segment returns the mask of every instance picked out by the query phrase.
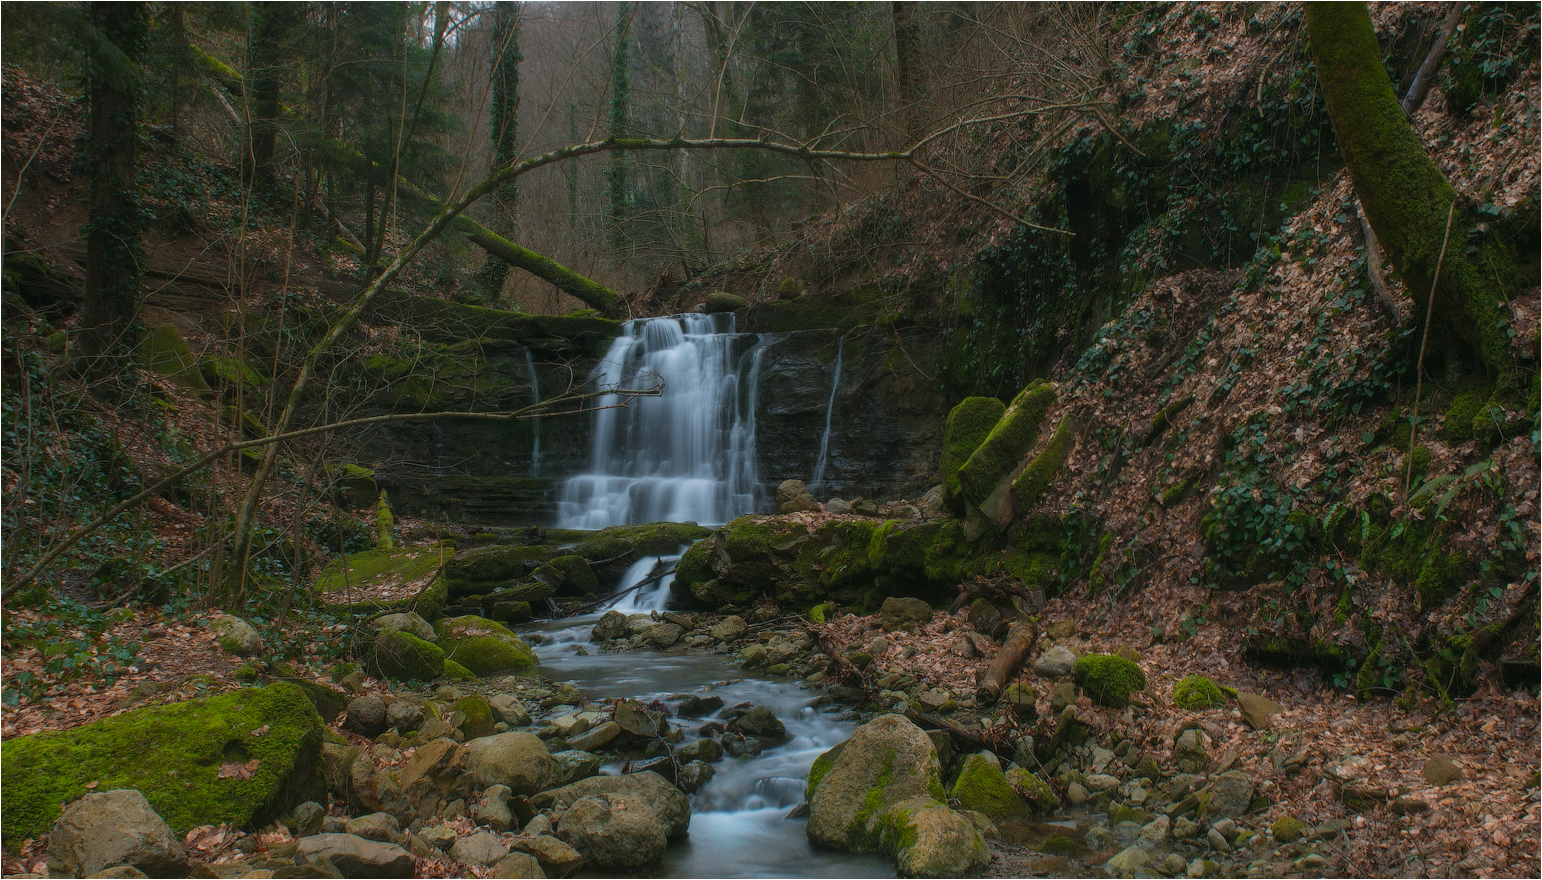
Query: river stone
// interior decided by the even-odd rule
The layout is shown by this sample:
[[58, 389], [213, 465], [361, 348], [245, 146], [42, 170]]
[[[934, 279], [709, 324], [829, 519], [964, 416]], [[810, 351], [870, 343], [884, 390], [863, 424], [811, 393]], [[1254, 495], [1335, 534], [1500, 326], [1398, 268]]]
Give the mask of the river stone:
[[450, 857], [463, 864], [479, 868], [485, 868], [508, 856], [508, 850], [500, 843], [493, 832], [484, 830], [457, 840], [449, 851]]
[[497, 720], [507, 724], [511, 727], [521, 727], [528, 726], [531, 722], [531, 714], [518, 699], [509, 694], [497, 694], [488, 698], [488, 704]]
[[594, 776], [553, 790], [534, 800], [539, 806], [548, 803], [557, 811], [565, 810], [579, 799], [590, 797], [603, 798], [614, 804], [623, 803], [629, 809], [640, 809], [652, 814], [656, 823], [663, 829], [666, 836], [671, 838], [683, 836], [688, 828], [690, 817], [690, 804], [686, 795], [655, 773], [643, 772], [617, 776]]
[[646, 709], [638, 700], [620, 700], [615, 707], [615, 721], [623, 732], [636, 738], [649, 739], [663, 735], [667, 729], [667, 722], [663, 713]]
[[942, 797], [938, 756], [930, 738], [904, 716], [889, 713], [858, 727], [820, 777], [814, 777], [822, 768], [818, 760], [810, 774], [810, 813], [806, 830], [810, 841], [817, 847], [856, 852], [876, 852], [879, 844], [879, 820], [895, 805], [915, 797]]
[[509, 831], [516, 823], [509, 806], [509, 800], [512, 794], [509, 788], [503, 785], [491, 785], [484, 791], [482, 797], [472, 808], [472, 817], [475, 822], [488, 827], [497, 832]]
[[1445, 786], [1461, 779], [1463, 775], [1462, 769], [1448, 756], [1442, 754], [1433, 756], [1426, 761], [1422, 769], [1422, 776], [1428, 784], [1436, 786]]
[[296, 857], [301, 863], [312, 864], [328, 860], [342, 877], [380, 878], [413, 877], [415, 869], [415, 863], [410, 853], [398, 845], [374, 841], [346, 833], [324, 833], [303, 838], [297, 841]]
[[691, 760], [679, 769], [677, 782], [680, 788], [689, 794], [697, 792], [712, 779], [716, 771], [713, 766], [700, 760]]
[[1130, 877], [1145, 876], [1152, 864], [1152, 856], [1138, 845], [1132, 845], [1121, 851], [1107, 861], [1104, 866], [1114, 877]]
[[1009, 783], [1001, 768], [994, 762], [977, 753], [966, 758], [949, 796], [962, 808], [980, 812], [994, 822], [1001, 822], [1010, 818], [1032, 815], [1033, 808]]
[[719, 641], [731, 642], [744, 636], [748, 630], [748, 626], [741, 616], [731, 615], [710, 628], [709, 633], [713, 638]]
[[425, 710], [423, 705], [411, 700], [399, 699], [387, 706], [386, 715], [387, 725], [405, 734], [419, 728], [425, 719]]
[[784, 724], [766, 706], [758, 705], [728, 723], [728, 730], [750, 736], [755, 736], [781, 743], [787, 737]]
[[720, 760], [723, 755], [723, 747], [718, 741], [711, 739], [701, 739], [681, 747], [676, 755], [683, 761], [701, 760], [710, 762]]
[[374, 669], [384, 678], [402, 681], [430, 681], [444, 676], [445, 658], [444, 651], [436, 644], [405, 632], [387, 632], [374, 639], [371, 657]]
[[[558, 763], [561, 775], [561, 784], [568, 784], [592, 776], [597, 773], [601, 764], [600, 756], [575, 747], [553, 753], [552, 756]], [[608, 726], [614, 722], [606, 722]]]
[[402, 831], [397, 817], [385, 812], [375, 812], [351, 819], [345, 823], [344, 831], [349, 834], [380, 842], [395, 842]]
[[382, 698], [374, 693], [354, 698], [349, 702], [345, 717], [344, 727], [365, 737], [372, 738], [385, 731], [389, 725], [387, 719], [387, 706]]
[[1197, 729], [1191, 728], [1181, 733], [1174, 744], [1174, 756], [1175, 764], [1180, 773], [1201, 773], [1209, 761], [1209, 754], [1204, 745], [1202, 732]]
[[884, 814], [881, 850], [895, 860], [899, 875], [906, 877], [961, 877], [976, 874], [990, 863], [991, 855], [980, 830], [966, 813], [953, 810], [931, 798], [923, 796], [912, 798], [895, 805]]
[[545, 834], [520, 834], [509, 839], [509, 847], [513, 852], [529, 854], [537, 859], [540, 866], [548, 876], [557, 877], [569, 876], [583, 861], [583, 855], [556, 837]]
[[548, 875], [534, 856], [521, 852], [511, 852], [500, 859], [492, 866], [488, 876], [496, 878], [534, 878], [534, 880], [545, 880]]
[[919, 599], [911, 597], [890, 597], [885, 599], [880, 609], [880, 625], [887, 631], [897, 630], [913, 624], [924, 624], [931, 620], [933, 613], [931, 606]]
[[667, 622], [662, 622], [651, 625], [642, 632], [643, 638], [656, 648], [665, 649], [672, 647], [678, 642], [684, 633], [683, 628], [676, 624]]
[[132, 866], [151, 876], [181, 876], [187, 869], [186, 853], [166, 822], [157, 814], [138, 790], [118, 789], [109, 791], [88, 793], [67, 807], [53, 827], [49, 842], [50, 876], [88, 876], [118, 865]]
[[613, 802], [603, 797], [591, 796], [577, 799], [561, 814], [556, 829], [558, 837], [583, 855], [593, 868], [635, 868], [653, 864], [661, 859], [667, 845], [666, 835], [653, 814], [645, 809], [628, 809], [624, 802]]
[[572, 749], [591, 752], [603, 747], [616, 738], [622, 732], [622, 728], [616, 721], [606, 721], [583, 733], [568, 737], [568, 744]]
[[825, 502], [825, 509], [828, 513], [845, 515], [852, 512], [852, 502], [839, 498], [832, 498]]
[[[532, 795], [556, 785], [561, 780], [561, 769], [543, 741], [532, 733], [515, 731], [475, 739], [463, 747], [463, 764], [467, 778], [473, 787], [480, 788], [496, 784], [508, 785], [513, 795]], [[403, 781], [405, 787], [406, 776], [404, 770]]]
[[880, 511], [878, 503], [875, 500], [859, 498], [852, 501], [852, 513], [860, 516], [875, 517], [879, 515]]
[[210, 617], [209, 629], [222, 650], [237, 656], [246, 657], [255, 656], [262, 651], [262, 641], [256, 629], [248, 622], [238, 617], [219, 611]]
[[619, 611], [609, 610], [594, 624], [589, 641], [600, 642], [623, 638], [630, 636], [630, 627], [627, 615]]
[[1062, 678], [1069, 675], [1078, 657], [1074, 651], [1063, 645], [1054, 645], [1045, 651], [1035, 660], [1033, 668], [1039, 675], [1050, 678]]
[[1271, 717], [1284, 709], [1279, 703], [1257, 694], [1243, 692], [1236, 695], [1240, 711], [1244, 721], [1256, 730], [1266, 731], [1271, 729]]

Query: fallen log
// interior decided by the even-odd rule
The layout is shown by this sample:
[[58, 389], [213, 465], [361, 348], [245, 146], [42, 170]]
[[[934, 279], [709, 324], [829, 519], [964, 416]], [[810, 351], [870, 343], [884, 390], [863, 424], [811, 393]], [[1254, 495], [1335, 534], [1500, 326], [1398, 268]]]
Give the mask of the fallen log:
[[1038, 635], [1036, 624], [1031, 621], [1021, 621], [1013, 625], [996, 656], [991, 662], [977, 691], [977, 697], [987, 704], [993, 704], [1006, 688], [1007, 683], [1015, 676], [1025, 663], [1029, 652]]

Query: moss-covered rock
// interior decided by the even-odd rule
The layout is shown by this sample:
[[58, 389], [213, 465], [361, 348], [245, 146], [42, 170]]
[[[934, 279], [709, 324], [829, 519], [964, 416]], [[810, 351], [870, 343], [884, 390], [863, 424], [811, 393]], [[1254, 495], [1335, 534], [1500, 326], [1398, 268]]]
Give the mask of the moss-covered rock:
[[1072, 669], [1073, 678], [1095, 704], [1112, 708], [1122, 708], [1128, 704], [1132, 694], [1147, 687], [1147, 678], [1137, 663], [1123, 657], [1107, 654], [1087, 654], [1077, 660]]
[[894, 860], [899, 875], [903, 877], [961, 877], [975, 875], [990, 863], [991, 855], [982, 833], [969, 817], [931, 798], [915, 797], [894, 806], [880, 818], [879, 850]]
[[585, 558], [577, 553], [554, 557], [536, 570], [533, 576], [537, 579], [552, 586], [559, 595], [579, 597], [596, 594], [599, 590], [599, 580]]
[[1033, 773], [1025, 769], [1017, 768], [1006, 772], [1006, 780], [1019, 795], [1041, 812], [1049, 812], [1059, 807], [1059, 798], [1053, 787]]
[[328, 564], [317, 578], [314, 588], [322, 604], [335, 608], [359, 611], [414, 611], [427, 620], [436, 616], [447, 600], [446, 582], [440, 575], [440, 568], [455, 557], [454, 542], [443, 541], [429, 546], [394, 550], [378, 549], [339, 557]]
[[1012, 472], [1035, 444], [1040, 426], [1049, 408], [1057, 398], [1053, 385], [1037, 380], [1020, 393], [977, 449], [972, 453], [959, 472], [960, 488], [966, 501], [977, 506], [984, 502], [1002, 480]]
[[956, 515], [963, 515], [964, 509], [959, 471], [987, 437], [1006, 411], [1006, 405], [994, 397], [970, 397], [962, 401], [950, 411], [945, 424], [940, 466], [940, 474], [944, 505]]
[[374, 471], [356, 464], [346, 463], [329, 467], [326, 472], [332, 486], [333, 497], [340, 506], [351, 508], [359, 508], [375, 502], [380, 493]]
[[527, 644], [504, 626], [487, 618], [469, 615], [459, 617], [442, 619], [436, 625], [440, 646], [444, 649], [446, 661], [453, 661], [478, 676], [522, 671], [538, 665], [539, 661]]
[[939, 759], [931, 739], [902, 715], [883, 715], [859, 727], [813, 787], [807, 831], [810, 842], [817, 847], [854, 852], [878, 852], [883, 818], [893, 807], [916, 796], [941, 801], [943, 797]]
[[144, 362], [151, 371], [169, 378], [183, 387], [203, 395], [211, 394], [212, 390], [199, 369], [198, 361], [175, 325], [166, 324], [150, 328], [145, 334], [141, 343]]
[[1485, 403], [1483, 395], [1475, 392], [1469, 392], [1457, 396], [1446, 413], [1440, 432], [1441, 438], [1454, 445], [1463, 443], [1473, 439], [1474, 435], [1473, 425], [1476, 417], [1485, 411]]
[[58, 816], [60, 804], [77, 799], [88, 791], [87, 784], [102, 790], [137, 788], [179, 836], [197, 825], [227, 823], [243, 828], [276, 818], [302, 802], [324, 797], [321, 760], [322, 722], [304, 691], [290, 683], [278, 682], [261, 689], [245, 689], [205, 699], [135, 710], [74, 729], [14, 738], [3, 743], [4, 837], [17, 842], [47, 830]]
[[1220, 708], [1226, 706], [1226, 696], [1219, 686], [1209, 678], [1199, 675], [1191, 675], [1183, 678], [1173, 687], [1173, 699], [1176, 706], [1188, 710], [1198, 710], [1212, 708]]
[[1061, 420], [1046, 447], [1037, 454], [1013, 483], [1011, 488], [1014, 516], [1022, 516], [1032, 509], [1048, 489], [1058, 475], [1074, 443], [1075, 436], [1074, 427], [1069, 415]]
[[406, 681], [431, 681], [443, 676], [445, 659], [444, 651], [438, 646], [408, 632], [393, 631], [385, 633], [374, 640], [372, 656], [374, 668], [379, 675], [385, 678]]
[[473, 694], [463, 697], [451, 704], [451, 711], [460, 713], [464, 719], [460, 724], [460, 728], [466, 739], [470, 740], [492, 735], [495, 731], [494, 726], [495, 721], [491, 707], [487, 699], [480, 695]]
[[972, 754], [966, 759], [949, 795], [961, 808], [978, 811], [998, 823], [1007, 819], [1031, 815], [1034, 809], [1009, 783], [1002, 769], [982, 755]]

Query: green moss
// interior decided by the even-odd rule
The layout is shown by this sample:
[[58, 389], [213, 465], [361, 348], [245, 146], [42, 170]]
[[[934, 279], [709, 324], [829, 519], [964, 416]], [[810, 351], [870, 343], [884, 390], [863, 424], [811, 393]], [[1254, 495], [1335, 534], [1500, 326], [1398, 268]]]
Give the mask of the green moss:
[[1049, 812], [1059, 807], [1059, 798], [1054, 789], [1050, 784], [1026, 769], [1016, 768], [1006, 772], [1006, 780], [1019, 795], [1041, 812]]
[[169, 377], [178, 384], [194, 392], [207, 393], [213, 391], [198, 368], [198, 361], [176, 327], [170, 323], [151, 328], [146, 332], [141, 343], [145, 365], [153, 372]]
[[443, 677], [454, 680], [475, 680], [476, 676], [470, 670], [453, 660], [446, 659], [443, 663]]
[[1131, 694], [1146, 687], [1147, 682], [1145, 674], [1135, 662], [1116, 655], [1102, 654], [1087, 654], [1077, 660], [1072, 669], [1073, 678], [1095, 704], [1112, 708], [1121, 708], [1128, 705]]
[[825, 624], [828, 616], [834, 613], [835, 607], [834, 603], [822, 603], [812, 607], [809, 611], [808, 615], [810, 619], [814, 624], [819, 625]]
[[471, 615], [442, 619], [435, 625], [439, 643], [444, 650], [446, 660], [452, 660], [478, 676], [522, 671], [538, 665], [539, 661], [526, 643], [505, 627], [495, 621]]
[[1075, 854], [1077, 848], [1075, 843], [1068, 837], [1061, 835], [1051, 835], [1038, 843], [1035, 848], [1039, 852], [1047, 855], [1064, 856], [1070, 856]]
[[1457, 396], [1447, 411], [1440, 432], [1441, 438], [1452, 444], [1460, 444], [1473, 439], [1473, 427], [1475, 419], [1486, 411], [1484, 396], [1475, 392], [1469, 392]]
[[1006, 411], [1006, 406], [999, 399], [991, 397], [970, 397], [962, 401], [950, 411], [945, 423], [940, 465], [940, 473], [944, 504], [958, 516], [964, 512], [959, 471], [989, 435]]
[[376, 506], [376, 529], [377, 549], [389, 551], [395, 549], [394, 518], [387, 492], [382, 490], [379, 494]]
[[199, 359], [198, 364], [200, 372], [210, 385], [215, 385], [230, 389], [237, 389], [250, 392], [263, 388], [270, 384], [270, 380], [251, 366], [247, 360], [237, 358], [211, 355], [207, 355]]
[[463, 697], [451, 704], [450, 711], [461, 713], [465, 719], [460, 725], [460, 729], [468, 740], [491, 735], [495, 732], [493, 713], [487, 698], [474, 694]]
[[411, 634], [403, 632], [388, 632], [376, 639], [373, 648], [374, 669], [384, 678], [406, 681], [433, 681], [443, 674], [445, 665], [444, 652], [439, 646]]
[[1124, 804], [1120, 804], [1109, 812], [1109, 825], [1115, 826], [1122, 822], [1129, 821], [1140, 825], [1144, 825], [1152, 821], [1154, 817], [1147, 811]]
[[1225, 695], [1217, 684], [1205, 676], [1191, 675], [1183, 678], [1173, 688], [1173, 700], [1178, 707], [1188, 710], [1198, 710], [1212, 708], [1223, 708], [1226, 704]]
[[89, 782], [95, 790], [138, 789], [178, 836], [197, 825], [228, 823], [244, 828], [272, 819], [302, 801], [323, 797], [320, 757], [323, 724], [303, 690], [283, 681], [261, 689], [244, 689], [205, 699], [135, 710], [70, 730], [13, 738], [3, 744], [4, 838], [15, 843], [46, 831], [58, 817], [60, 805], [85, 795]]
[[552, 586], [560, 595], [579, 596], [595, 594], [599, 589], [599, 580], [584, 557], [575, 553], [554, 557], [534, 572], [534, 577]]
[[[444, 541], [426, 547], [395, 550], [375, 550], [339, 557], [328, 564], [317, 578], [314, 589], [323, 603], [331, 607], [361, 610], [413, 610], [429, 620], [437, 615], [447, 599], [448, 591], [445, 578], [436, 574], [442, 562], [455, 558], [454, 542]], [[392, 598], [376, 599], [374, 595], [384, 595]]]
[[1035, 443], [1040, 425], [1057, 396], [1054, 387], [1037, 380], [1021, 392], [986, 438], [962, 466], [959, 475], [961, 491], [967, 501], [978, 504], [992, 492], [998, 482], [1012, 471]]
[[887, 789], [894, 777], [895, 753], [891, 748], [885, 754], [880, 772], [872, 787], [868, 790], [861, 805], [855, 813], [847, 829], [847, 840], [854, 851], [872, 851], [877, 849], [881, 841], [881, 829], [876, 827], [870, 832], [867, 827], [878, 809], [882, 807]]
[[1171, 426], [1173, 419], [1193, 403], [1194, 398], [1191, 394], [1166, 405], [1157, 413], [1143, 438], [1142, 445], [1149, 445], [1159, 437]]
[[1020, 516], [1033, 508], [1043, 496], [1058, 475], [1074, 442], [1074, 430], [1071, 419], [1068, 415], [1062, 419], [1046, 447], [1036, 455], [1012, 485], [1013, 511]]
[[1013, 789], [1002, 770], [984, 757], [975, 753], [966, 759], [950, 794], [963, 808], [978, 811], [998, 823], [1007, 819], [1032, 814], [1032, 809], [1026, 800]]

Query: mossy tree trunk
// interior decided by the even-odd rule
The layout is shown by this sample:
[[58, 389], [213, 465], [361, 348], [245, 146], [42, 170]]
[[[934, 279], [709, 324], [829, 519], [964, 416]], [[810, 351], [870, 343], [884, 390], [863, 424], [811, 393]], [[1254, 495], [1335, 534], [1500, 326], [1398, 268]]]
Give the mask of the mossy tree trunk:
[[85, 229], [87, 256], [76, 364], [83, 376], [112, 383], [125, 379], [138, 329], [143, 252], [140, 242], [141, 214], [136, 187], [137, 140], [142, 86], [141, 63], [149, 31], [145, 4], [94, 2], [89, 7], [89, 26], [86, 32], [85, 77], [90, 109], [84, 163], [90, 183], [89, 218]]
[[[501, 0], [495, 4], [492, 55], [491, 137], [493, 152], [492, 162], [495, 169], [511, 164], [518, 158], [519, 65], [522, 60], [520, 45], [520, 4]], [[517, 238], [517, 183], [511, 179], [491, 193], [500, 233], [510, 238]], [[496, 301], [508, 275], [509, 263], [490, 253], [476, 278], [488, 299]]]
[[1514, 381], [1514, 367], [1508, 348], [1506, 301], [1519, 281], [1515, 262], [1502, 242], [1458, 206], [1451, 227], [1450, 241], [1441, 260], [1448, 219], [1458, 194], [1421, 144], [1395, 95], [1384, 65], [1366, 5], [1362, 3], [1308, 2], [1306, 20], [1314, 63], [1337, 139], [1365, 213], [1390, 260], [1404, 280], [1415, 303], [1416, 321], [1429, 314], [1431, 339], [1444, 346], [1470, 350], [1491, 378], [1507, 385]]

